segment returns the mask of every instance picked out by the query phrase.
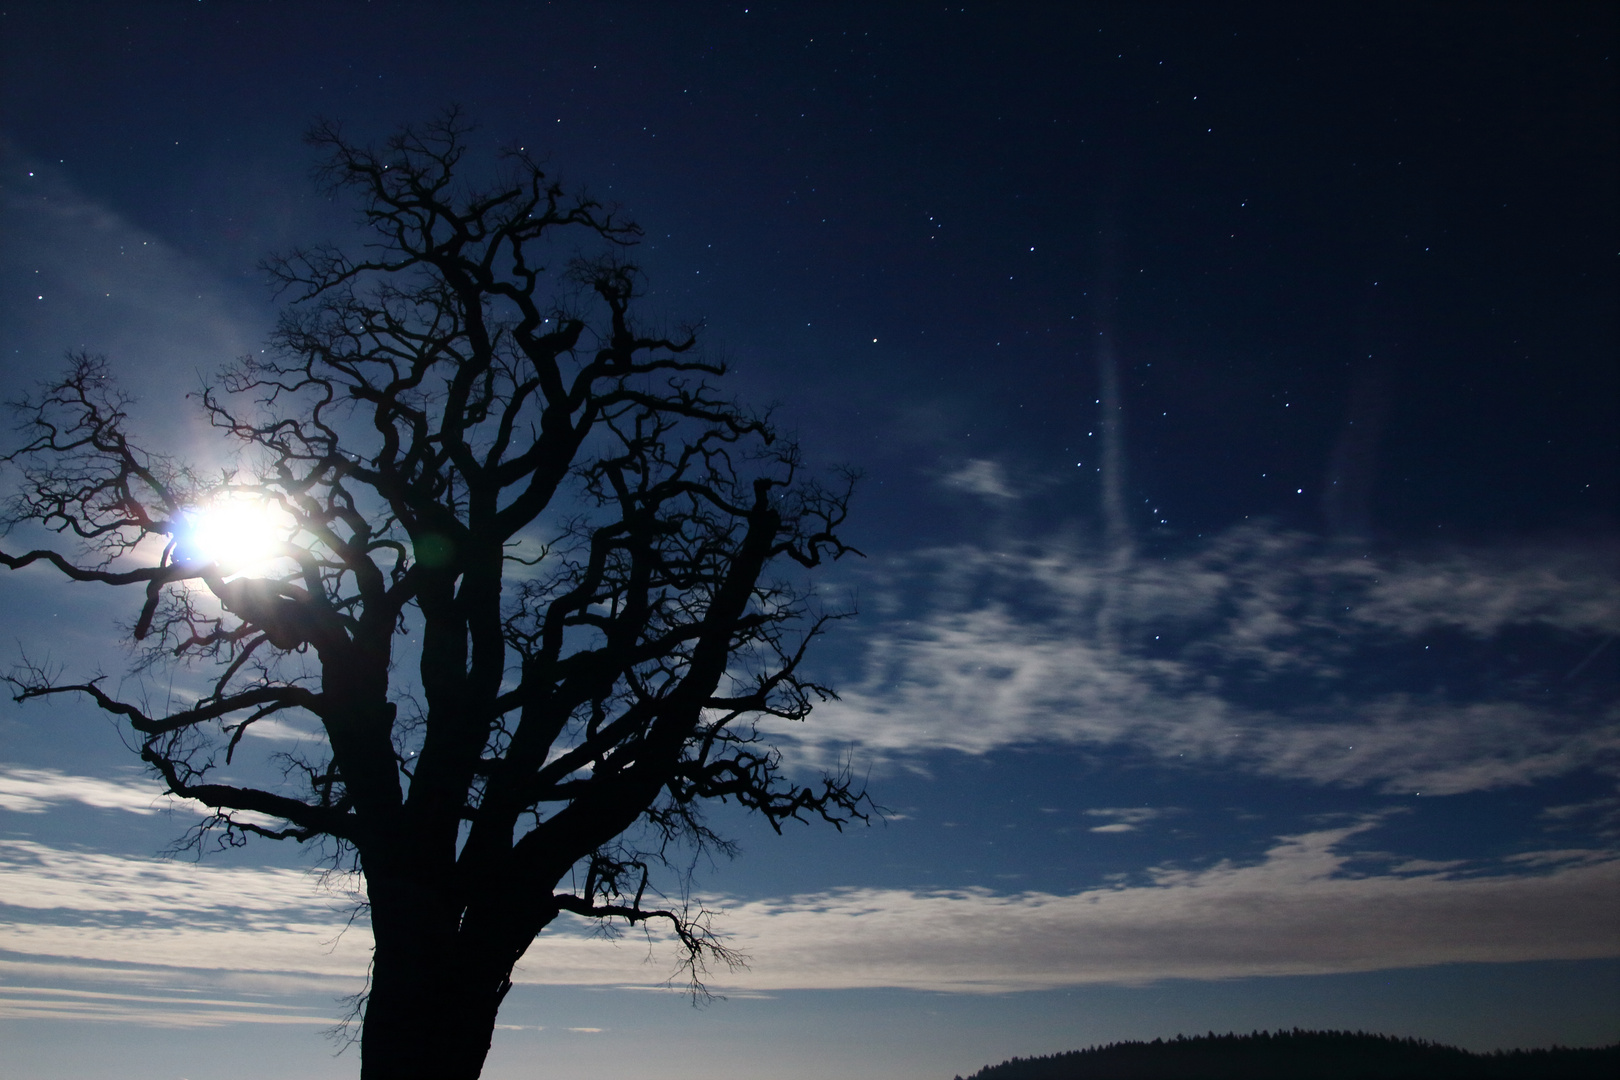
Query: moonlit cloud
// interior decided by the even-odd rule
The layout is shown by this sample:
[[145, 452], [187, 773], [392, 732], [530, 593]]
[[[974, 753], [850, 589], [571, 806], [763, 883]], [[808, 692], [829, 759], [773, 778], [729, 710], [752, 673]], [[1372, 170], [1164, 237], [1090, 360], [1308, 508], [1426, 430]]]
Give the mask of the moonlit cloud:
[[136, 411], [137, 433], [163, 431], [170, 451], [185, 450], [203, 458], [218, 454], [219, 440], [186, 396], [200, 376], [258, 348], [269, 324], [267, 306], [261, 311], [222, 285], [217, 272], [196, 263], [164, 240], [78, 190], [60, 168], [27, 158], [14, 146], [0, 138], [0, 232], [7, 240], [0, 248], [0, 280], [10, 297], [28, 297], [29, 304], [10, 302], [0, 314], [9, 358], [0, 376], [6, 399], [14, 399], [60, 369], [65, 351], [80, 349], [108, 355], [125, 386], [142, 401]]
[[[156, 1027], [187, 1028], [252, 1024], [333, 1026], [338, 1020], [333, 1009], [321, 1010], [252, 998], [237, 999], [197, 994], [164, 994], [161, 980], [136, 993], [93, 991], [49, 986], [0, 984], [0, 1020], [89, 1022], [94, 1021], [136, 1022]], [[0, 970], [16, 976], [4, 963], [0, 961]]]
[[[939, 992], [992, 993], [1088, 984], [1138, 984], [1161, 979], [1316, 974], [1451, 963], [1600, 958], [1620, 955], [1620, 851], [1575, 849], [1526, 853], [1510, 866], [1400, 861], [1357, 849], [1358, 837], [1378, 822], [1370, 820], [1278, 839], [1258, 862], [1197, 868], [1152, 867], [1146, 883], [1059, 893], [852, 888], [765, 899], [715, 901], [715, 928], [751, 961], [744, 971], [710, 973], [716, 990], [743, 992], [897, 986]], [[302, 871], [214, 867], [59, 850], [28, 842], [0, 841], [0, 970], [11, 988], [0, 994], [0, 1015], [115, 1019], [138, 1013], [152, 1022], [195, 1024], [232, 1022], [305, 1023], [316, 1014], [286, 1005], [258, 1006], [250, 994], [349, 993], [358, 988], [371, 944], [363, 920], [344, 931], [350, 897], [321, 893]], [[578, 923], [561, 922], [532, 947], [515, 978], [536, 985], [654, 986], [672, 973], [675, 951], [663, 934], [630, 933], [613, 942], [590, 936]]]
[[754, 988], [893, 986], [940, 991], [991, 992], [1095, 983], [1139, 983], [1168, 978], [1220, 978], [1361, 971], [1449, 963], [1620, 956], [1620, 861], [1614, 852], [1560, 853], [1548, 873], [1532, 876], [1467, 876], [1455, 870], [1353, 876], [1344, 847], [1365, 824], [1282, 838], [1257, 865], [1220, 864], [1207, 870], [1156, 869], [1151, 885], [1092, 890], [1066, 895], [1033, 892], [1004, 897], [984, 890], [936, 891], [853, 889], [737, 905], [719, 924], [754, 961], [737, 983]]
[[1091, 827], [1087, 830], [1094, 833], [1119, 833], [1136, 831], [1139, 826], [1162, 816], [1166, 811], [1158, 808], [1142, 807], [1131, 808], [1097, 808], [1084, 810], [1086, 816], [1110, 819], [1107, 823]]
[[325, 732], [319, 729], [309, 730], [295, 723], [276, 717], [267, 717], [256, 721], [246, 729], [246, 737], [255, 738], [268, 741], [293, 742], [326, 742]]
[[[855, 745], [878, 757], [947, 750], [971, 754], [1042, 744], [1121, 747], [1173, 764], [1211, 763], [1284, 779], [1440, 794], [1497, 788], [1620, 763], [1620, 706], [1580, 689], [1566, 674], [1597, 641], [1620, 631], [1620, 583], [1606, 552], [1576, 548], [1436, 552], [1431, 558], [1382, 559], [1275, 530], [1246, 526], [1186, 555], [1137, 560], [1118, 572], [1104, 558], [1070, 546], [995, 550], [963, 547], [929, 553], [902, 566], [896, 577], [934, 600], [922, 611], [878, 600], [882, 621], [859, 633], [864, 666], [807, 724], [778, 725], [772, 733], [810, 759]], [[1535, 666], [1498, 678], [1491, 660], [1496, 638], [1508, 632], [1541, 636], [1547, 655]]]
[[121, 917], [137, 916], [147, 921], [172, 919], [192, 923], [215, 919], [236, 927], [253, 927], [260, 918], [279, 925], [296, 909], [307, 922], [315, 911], [331, 912], [334, 903], [348, 903], [354, 883], [342, 878], [337, 889], [320, 889], [316, 876], [304, 870], [257, 867], [229, 867], [181, 860], [153, 859], [59, 849], [31, 841], [0, 840], [0, 866], [6, 871], [0, 901], [12, 908], [87, 913]]
[[112, 780], [67, 774], [53, 769], [30, 768], [0, 763], [0, 810], [25, 813], [42, 813], [55, 803], [74, 802], [101, 809], [111, 809], [144, 815], [154, 814], [187, 803], [162, 793], [150, 782]]
[[943, 486], [991, 500], [1010, 500], [1019, 497], [1006, 478], [1002, 467], [996, 461], [984, 459], [970, 459], [960, 468], [942, 478]]
[[[30, 841], [0, 840], [0, 1019], [129, 1020], [165, 1026], [209, 1026], [235, 1023], [332, 1024], [334, 998], [361, 988], [371, 940], [364, 928], [346, 929], [356, 898], [345, 879], [324, 888], [314, 875], [300, 870], [233, 867], [59, 849]], [[314, 1008], [288, 1002], [290, 996], [317, 995]]]
[[[1343, 871], [1348, 856], [1336, 850], [1359, 826], [1283, 838], [1258, 865], [1155, 871], [1153, 884], [1069, 894], [848, 889], [728, 906], [718, 924], [752, 960], [749, 970], [715, 980], [717, 986], [765, 990], [900, 987], [938, 992], [1002, 992], [1098, 983], [1137, 984], [1161, 979], [1320, 974], [1447, 963], [1590, 958], [1620, 955], [1620, 927], [1613, 897], [1620, 882], [1620, 863], [1613, 852], [1549, 852], [1552, 873], [1530, 877], [1475, 877], [1407, 864], [1401, 872], [1356, 878]], [[646, 973], [647, 955], [636, 948], [613, 971], [594, 943], [544, 938], [525, 963], [527, 981], [550, 982], [566, 971], [584, 979], [595, 969], [604, 981]]]

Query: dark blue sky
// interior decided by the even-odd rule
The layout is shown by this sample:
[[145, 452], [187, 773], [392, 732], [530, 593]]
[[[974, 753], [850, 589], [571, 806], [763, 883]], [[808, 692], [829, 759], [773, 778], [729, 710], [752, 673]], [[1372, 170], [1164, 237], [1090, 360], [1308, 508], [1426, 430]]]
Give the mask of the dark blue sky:
[[[1373, 522], [1403, 539], [1441, 527], [1526, 533], [1612, 524], [1615, 502], [1615, 162], [1612, 30], [1599, 7], [1415, 11], [1402, 5], [1287, 12], [1273, 8], [947, 9], [941, 6], [692, 9], [393, 5], [384, 20], [366, 5], [168, 4], [129, 19], [32, 4], [8, 15], [14, 40], [40, 43], [7, 56], [8, 133], [29, 154], [66, 162], [80, 188], [260, 295], [252, 268], [268, 249], [345, 225], [314, 206], [295, 134], [316, 115], [376, 133], [459, 100], [494, 144], [542, 144], [562, 175], [623, 202], [649, 229], [647, 264], [673, 312], [700, 313], [738, 357], [748, 390], [789, 400], [806, 413], [805, 437], [837, 443], [924, 400], [940, 404], [939, 428], [866, 459], [874, 473], [910, 467], [919, 451], [970, 454], [969, 435], [1012, 443], [1037, 469], [1076, 446], [1095, 384], [1091, 338], [1107, 293], [1127, 373], [1134, 482], [1197, 532], [1258, 513], [1321, 529], [1320, 486], [1358, 384], [1375, 383], [1366, 407], [1385, 418], [1369, 484]], [[779, 362], [763, 370], [741, 358], [761, 352]]]
[[[324, 116], [369, 139], [458, 101], [480, 125], [478, 154], [521, 144], [642, 222], [651, 308], [673, 320], [700, 317], [745, 401], [772, 402], [815, 462], [864, 468], [852, 538], [869, 556], [824, 581], [863, 610], [817, 658], [845, 695], [778, 740], [803, 768], [847, 754], [894, 817], [874, 830], [775, 836], [740, 819], [741, 859], [697, 873], [698, 894], [723, 898], [755, 963], [726, 1002], [692, 1018], [628, 986], [662, 978], [630, 943], [602, 966], [538, 948], [502, 1022], [546, 1028], [500, 1036], [487, 1076], [534, 1076], [523, 1055], [719, 1077], [703, 1039], [790, 1045], [780, 1075], [815, 1076], [864, 1060], [872, 1076], [945, 1077], [1005, 1056], [1226, 1026], [1359, 1026], [1483, 1046], [1620, 1039], [1615, 894], [1620, 855], [1620, 580], [1620, 251], [1616, 20], [1612, 6], [279, 3], [10, 3], [0, 15], [1, 384], [11, 398], [76, 346], [108, 353], [161, 425], [183, 414], [197, 375], [262, 342], [278, 310], [256, 265], [271, 250], [353, 234], [350, 210], [315, 191], [301, 131]], [[136, 918], [119, 905], [184, 821], [141, 813], [140, 779], [106, 724], [79, 709], [0, 712], [0, 841], [11, 878], [61, 902], [0, 894], [0, 1018], [41, 1078], [128, 1068], [94, 1052], [50, 1066], [85, 989], [130, 996], [99, 1014], [162, 1077], [160, 1016], [184, 1016], [210, 1069], [242, 1075], [195, 1007], [135, 1001], [153, 987], [269, 1002], [257, 1016], [326, 1017], [350, 967], [305, 956], [296, 934], [235, 965], [226, 929], [257, 894], [299, 900], [298, 854], [258, 845], [195, 870], [271, 874], [254, 886], [217, 879], [218, 907]], [[116, 672], [118, 602], [20, 575], [0, 583], [20, 643]], [[249, 1024], [266, 1074], [350, 1075], [354, 1061], [327, 1063], [313, 1024]], [[1117, 511], [1103, 497], [1106, 467], [1121, 476]]]

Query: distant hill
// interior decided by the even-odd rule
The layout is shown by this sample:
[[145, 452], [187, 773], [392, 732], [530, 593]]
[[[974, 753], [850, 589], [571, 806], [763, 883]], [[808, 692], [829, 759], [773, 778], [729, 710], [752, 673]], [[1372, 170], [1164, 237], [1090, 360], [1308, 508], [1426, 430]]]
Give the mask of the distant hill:
[[1620, 1044], [1599, 1049], [1558, 1048], [1481, 1054], [1421, 1040], [1354, 1032], [1296, 1030], [1199, 1036], [1149, 1042], [1123, 1042], [1044, 1057], [1018, 1058], [981, 1069], [967, 1080], [1533, 1080], [1613, 1080], [1620, 1077]]

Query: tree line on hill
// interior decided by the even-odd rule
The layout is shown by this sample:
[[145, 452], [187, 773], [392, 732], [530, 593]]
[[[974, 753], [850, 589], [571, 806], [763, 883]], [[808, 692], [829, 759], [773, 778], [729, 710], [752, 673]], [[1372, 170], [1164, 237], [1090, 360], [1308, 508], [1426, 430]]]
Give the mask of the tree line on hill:
[[1215, 1035], [1121, 1042], [1043, 1057], [1015, 1058], [975, 1072], [968, 1080], [1293, 1080], [1307, 1076], [1317, 1080], [1346, 1080], [1375, 1077], [1384, 1080], [1523, 1080], [1553, 1078], [1605, 1080], [1620, 1075], [1620, 1044], [1599, 1048], [1554, 1048], [1480, 1053], [1418, 1039], [1354, 1032], [1297, 1030]]

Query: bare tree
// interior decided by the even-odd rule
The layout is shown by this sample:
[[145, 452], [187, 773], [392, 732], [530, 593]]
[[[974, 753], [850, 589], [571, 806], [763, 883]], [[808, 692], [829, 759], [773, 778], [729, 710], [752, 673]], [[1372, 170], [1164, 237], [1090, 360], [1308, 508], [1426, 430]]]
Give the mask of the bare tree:
[[[865, 796], [842, 774], [805, 788], [790, 782], [753, 724], [761, 716], [801, 719], [830, 692], [799, 674], [806, 646], [831, 619], [790, 576], [852, 550], [839, 540], [852, 478], [830, 487], [804, 477], [797, 449], [712, 388], [724, 365], [701, 358], [690, 328], [666, 337], [633, 318], [641, 277], [626, 257], [640, 230], [588, 197], [568, 195], [521, 150], [504, 155], [493, 185], [472, 187], [459, 176], [469, 128], [455, 111], [369, 149], [327, 123], [311, 132], [328, 188], [357, 196], [369, 240], [358, 255], [328, 246], [274, 258], [266, 266], [292, 299], [265, 357], [241, 359], [199, 395], [209, 420], [241, 453], [239, 470], [212, 478], [131, 441], [127, 405], [100, 358], [77, 355], [65, 375], [22, 404], [27, 443], [6, 458], [22, 475], [7, 516], [76, 540], [76, 549], [0, 553], [7, 568], [46, 562], [71, 580], [137, 588], [136, 661], [200, 665], [207, 682], [189, 707], [156, 711], [109, 695], [98, 678], [72, 683], [26, 665], [11, 677], [17, 699], [75, 693], [128, 720], [146, 762], [170, 792], [213, 810], [194, 839], [327, 841], [364, 874], [375, 946], [360, 1032], [366, 1080], [476, 1078], [516, 961], [561, 911], [611, 923], [665, 921], [683, 945], [694, 989], [707, 961], [735, 961], [691, 907], [665, 902], [650, 874], [675, 853], [719, 842], [700, 815], [706, 800], [734, 800], [779, 828], [786, 819], [865, 820]], [[324, 732], [317, 752], [284, 756], [279, 780], [254, 786], [224, 777], [252, 724], [301, 716]], [[258, 507], [276, 541], [249, 566], [207, 550], [200, 533], [221, 507]]]

